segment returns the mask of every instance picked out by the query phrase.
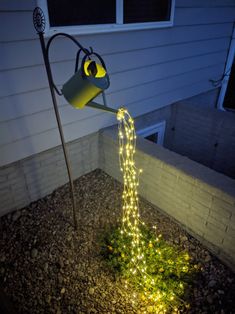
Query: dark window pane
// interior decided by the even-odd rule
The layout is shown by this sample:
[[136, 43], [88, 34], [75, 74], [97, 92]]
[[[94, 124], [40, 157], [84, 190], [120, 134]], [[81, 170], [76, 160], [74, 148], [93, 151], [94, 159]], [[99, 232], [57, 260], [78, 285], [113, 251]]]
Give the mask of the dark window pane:
[[157, 143], [158, 139], [158, 133], [153, 133], [155, 134], [152, 134], [148, 136], [147, 136], [144, 138], [152, 142]]
[[103, 24], [112, 23], [116, 23], [116, 0], [53, 0], [48, 0], [48, 7], [50, 23], [50, 26], [63, 26], [82, 25]]
[[231, 71], [229, 80], [228, 85], [225, 96], [224, 103], [224, 107], [232, 109], [235, 109], [235, 59], [234, 59]]
[[170, 0], [124, 0], [124, 23], [134, 23], [149, 22], [162, 21], [166, 21], [170, 20], [171, 2]]

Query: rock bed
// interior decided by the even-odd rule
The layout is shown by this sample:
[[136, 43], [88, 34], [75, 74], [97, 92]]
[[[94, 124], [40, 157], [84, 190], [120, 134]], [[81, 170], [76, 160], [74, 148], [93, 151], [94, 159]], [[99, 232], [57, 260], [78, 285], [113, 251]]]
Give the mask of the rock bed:
[[[72, 224], [72, 214], [69, 187], [66, 185], [56, 190], [50, 195], [29, 205], [29, 206], [0, 218], [0, 286], [4, 294], [14, 306], [15, 312], [27, 314], [42, 313], [70, 314], [109, 313], [152, 313], [152, 307], [137, 300], [133, 304], [131, 300], [133, 291], [125, 289], [121, 279], [108, 269], [100, 253], [100, 243], [102, 236], [110, 226], [115, 225], [121, 217], [121, 203], [122, 186], [116, 181], [100, 170], [96, 170], [78, 179], [75, 183], [75, 189], [79, 218], [78, 232], [74, 231]], [[156, 225], [160, 234], [168, 241], [188, 250], [195, 263], [200, 265], [201, 271], [193, 283], [193, 287], [187, 297], [190, 301], [191, 307], [187, 313], [203, 313], [224, 314], [235, 313], [233, 302], [235, 298], [235, 275], [225, 266], [213, 256], [196, 240], [189, 235], [174, 222], [163, 214], [155, 207], [142, 199], [140, 199], [141, 219], [151, 226]]]

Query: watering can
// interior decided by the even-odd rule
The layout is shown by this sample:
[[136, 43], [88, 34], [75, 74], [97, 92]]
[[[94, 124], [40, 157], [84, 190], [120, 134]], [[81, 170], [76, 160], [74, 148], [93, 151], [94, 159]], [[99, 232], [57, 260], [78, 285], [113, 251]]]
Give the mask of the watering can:
[[101, 57], [97, 55], [102, 64], [96, 62], [90, 59], [90, 57], [87, 61], [87, 55], [83, 58], [80, 69], [64, 84], [62, 88], [62, 92], [67, 101], [74, 107], [81, 109], [93, 99], [99, 95], [102, 92], [109, 87], [110, 83], [108, 74], [107, 74], [105, 65]]

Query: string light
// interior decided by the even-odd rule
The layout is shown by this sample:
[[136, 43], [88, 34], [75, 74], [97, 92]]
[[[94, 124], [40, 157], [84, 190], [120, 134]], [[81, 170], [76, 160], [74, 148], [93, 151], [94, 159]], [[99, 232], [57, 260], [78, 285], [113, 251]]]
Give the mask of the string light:
[[[119, 162], [121, 171], [123, 174], [123, 183], [124, 185], [122, 197], [123, 202], [122, 211], [122, 226], [120, 232], [123, 235], [131, 238], [131, 249], [130, 247], [131, 257], [129, 267], [130, 273], [133, 275], [139, 274], [150, 285], [155, 285], [155, 280], [151, 278], [147, 272], [147, 269], [145, 255], [145, 241], [142, 241], [143, 235], [141, 231], [141, 226], [145, 224], [140, 220], [138, 190], [137, 189], [139, 185], [139, 175], [144, 171], [141, 169], [137, 169], [134, 158], [136, 143], [136, 135], [134, 121], [128, 112], [124, 107], [118, 110], [117, 118], [119, 125], [118, 137], [119, 141]], [[151, 294], [149, 298], [159, 302], [155, 310], [155, 313], [165, 311], [165, 304], [160, 303], [162, 295], [158, 293], [155, 300]], [[152, 249], [153, 245], [152, 242], [149, 242], [148, 246]], [[136, 299], [136, 294], [133, 294], [133, 300]]]
[[142, 173], [142, 169], [136, 169], [134, 158], [136, 143], [136, 135], [134, 121], [128, 112], [125, 108], [120, 108], [117, 115], [117, 119], [119, 122], [119, 130], [118, 134], [119, 142], [119, 158], [120, 168], [122, 169], [124, 186], [122, 198], [123, 202], [122, 210], [123, 212], [122, 226], [121, 233], [131, 237], [131, 247], [132, 257], [131, 259], [132, 265], [130, 265], [133, 275], [137, 272], [145, 273], [142, 265], [142, 261], [144, 257], [142, 246], [142, 242], [140, 240], [143, 236], [140, 230], [140, 226], [142, 223], [139, 218], [140, 217], [139, 210], [139, 202], [137, 188], [139, 184], [139, 174]]
[[[119, 153], [119, 161], [123, 179], [122, 208], [122, 224], [119, 231], [122, 239], [122, 247], [120, 250], [124, 263], [128, 261], [126, 265], [127, 269], [128, 277], [137, 278], [143, 278], [137, 281], [139, 286], [145, 294], [139, 299], [152, 301], [152, 313], [166, 313], [170, 308], [173, 313], [180, 313], [178, 306], [181, 306], [182, 300], [176, 295], [183, 295], [184, 289], [184, 283], [179, 280], [173, 283], [166, 289], [166, 283], [163, 283], [163, 279], [166, 273], [170, 274], [174, 271], [177, 275], [189, 272], [189, 262], [190, 258], [187, 253], [177, 255], [173, 254], [175, 249], [163, 243], [161, 234], [149, 241], [142, 232], [146, 225], [140, 220], [138, 191], [139, 181], [139, 176], [144, 170], [136, 168], [134, 157], [136, 150], [136, 133], [133, 119], [125, 108], [120, 108], [117, 113], [118, 127]], [[154, 271], [152, 274], [151, 266], [147, 265], [151, 254], [158, 260], [159, 264], [154, 263]], [[135, 292], [132, 299], [133, 305], [137, 300], [137, 294]], [[126, 280], [124, 287], [128, 287]], [[154, 225], [153, 230], [158, 229]], [[128, 242], [128, 246], [123, 244]], [[159, 285], [163, 288], [159, 289]]]

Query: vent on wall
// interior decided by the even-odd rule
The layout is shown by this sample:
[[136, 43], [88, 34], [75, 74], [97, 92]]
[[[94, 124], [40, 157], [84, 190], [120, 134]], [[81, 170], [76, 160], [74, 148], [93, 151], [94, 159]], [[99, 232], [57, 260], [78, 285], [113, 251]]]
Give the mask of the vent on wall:
[[163, 145], [164, 139], [165, 130], [166, 122], [164, 121], [162, 121], [158, 123], [145, 128], [141, 129], [136, 132], [138, 136], [142, 137], [157, 144], [162, 145]]

